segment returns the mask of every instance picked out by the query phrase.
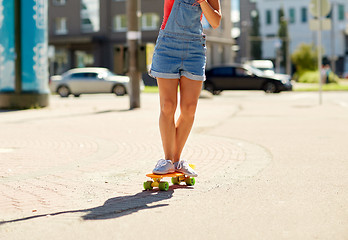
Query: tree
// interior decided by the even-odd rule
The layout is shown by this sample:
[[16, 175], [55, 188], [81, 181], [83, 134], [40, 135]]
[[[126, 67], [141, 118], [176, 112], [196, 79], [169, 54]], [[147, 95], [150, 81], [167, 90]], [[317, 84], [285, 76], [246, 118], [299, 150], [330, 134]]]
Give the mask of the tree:
[[292, 61], [295, 65], [296, 66], [297, 74], [300, 75], [304, 72], [307, 71], [312, 71], [317, 70], [318, 66], [317, 67], [317, 62], [318, 54], [317, 49], [314, 48], [313, 45], [307, 44], [301, 44], [294, 52], [291, 57]]
[[278, 13], [278, 24], [279, 22], [278, 37], [281, 39], [282, 43], [280, 48], [280, 52], [282, 57], [281, 64], [283, 67], [286, 66], [287, 56], [288, 52], [287, 50], [289, 46], [289, 40], [288, 42], [289, 37], [288, 30], [288, 25], [287, 21], [284, 16], [284, 10], [285, 9], [281, 8]]
[[260, 32], [260, 26], [259, 15], [257, 11], [253, 11], [251, 15], [251, 19], [252, 25], [250, 31], [251, 43], [251, 47], [250, 52], [251, 50], [251, 55], [252, 59], [262, 59], [262, 42]]

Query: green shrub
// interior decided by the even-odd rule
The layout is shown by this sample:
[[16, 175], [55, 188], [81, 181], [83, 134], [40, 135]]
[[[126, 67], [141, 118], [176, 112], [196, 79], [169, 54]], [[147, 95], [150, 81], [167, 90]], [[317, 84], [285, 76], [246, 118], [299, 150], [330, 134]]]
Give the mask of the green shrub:
[[329, 77], [329, 83], [339, 83], [340, 78], [333, 72], [330, 72]]
[[[319, 72], [317, 71], [305, 71], [300, 74], [297, 73], [297, 78], [296, 78], [298, 82], [305, 83], [318, 83], [319, 76]], [[332, 72], [330, 72], [329, 75], [329, 83], [338, 83], [339, 81], [339, 77], [335, 74]], [[325, 83], [326, 79], [323, 79], [324, 83]]]
[[305, 44], [301, 44], [294, 52], [291, 56], [291, 59], [295, 66], [296, 66], [296, 70], [300, 78], [303, 72], [310, 71], [314, 71], [318, 68], [317, 63], [317, 51], [318, 50], [314, 49], [313, 45]]
[[319, 75], [318, 71], [304, 71], [306, 72], [301, 72], [303, 73], [298, 76], [298, 82], [305, 83], [318, 83], [319, 81], [318, 82]]

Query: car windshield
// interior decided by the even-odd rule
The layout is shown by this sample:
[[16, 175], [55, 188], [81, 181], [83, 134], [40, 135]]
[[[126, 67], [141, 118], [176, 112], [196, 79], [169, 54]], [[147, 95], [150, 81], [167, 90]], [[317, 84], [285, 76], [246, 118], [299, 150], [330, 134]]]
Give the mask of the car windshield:
[[116, 75], [109, 70], [106, 70], [104, 71], [99, 72], [98, 77], [101, 78], [106, 78], [111, 77]]
[[114, 76], [116, 75], [112, 72], [108, 70], [107, 69], [106, 74], [108, 77], [113, 76]]
[[246, 68], [246, 69], [250, 71], [254, 74], [258, 76], [263, 76], [264, 74], [264, 72], [256, 68], [249, 65], [248, 65], [244, 67]]
[[273, 69], [271, 68], [264, 68], [260, 67], [257, 69], [264, 71], [273, 71]]

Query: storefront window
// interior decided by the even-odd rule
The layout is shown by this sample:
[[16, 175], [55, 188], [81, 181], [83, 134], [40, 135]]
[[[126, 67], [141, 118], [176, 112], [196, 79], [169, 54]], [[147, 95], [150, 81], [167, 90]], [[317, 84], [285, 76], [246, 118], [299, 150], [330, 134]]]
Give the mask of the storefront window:
[[92, 54], [85, 51], [75, 51], [75, 53], [76, 67], [80, 68], [81, 67], [88, 67], [93, 66], [94, 62], [94, 58]]
[[99, 0], [82, 0], [81, 3], [81, 28], [82, 32], [98, 32], [100, 29], [100, 4]]

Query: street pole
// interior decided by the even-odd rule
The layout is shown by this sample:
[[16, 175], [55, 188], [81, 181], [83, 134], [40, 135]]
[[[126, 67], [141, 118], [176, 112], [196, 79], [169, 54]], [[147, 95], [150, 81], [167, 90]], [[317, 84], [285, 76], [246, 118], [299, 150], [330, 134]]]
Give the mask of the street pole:
[[287, 36], [287, 40], [285, 41], [287, 41], [286, 56], [286, 74], [291, 75], [291, 58], [290, 43], [290, 38], [291, 37]]
[[[286, 55], [285, 60], [286, 58], [285, 69], [286, 74], [291, 75], [291, 58], [290, 53], [291, 55], [290, 46], [290, 38], [288, 33], [285, 39], [282, 40], [285, 41], [286, 45], [286, 51], [285, 53]], [[284, 10], [284, 0], [282, 0], [282, 7]], [[287, 27], [289, 22], [287, 19]]]
[[127, 0], [127, 16], [128, 24], [127, 41], [129, 53], [129, 72], [128, 74], [130, 78], [130, 86], [129, 91], [130, 103], [130, 109], [140, 108], [140, 73], [138, 69], [138, 63], [137, 65], [138, 55], [138, 43], [141, 38], [141, 32], [139, 31], [138, 10], [139, 4], [138, 0]]
[[318, 8], [317, 7], [318, 13], [318, 23], [319, 27], [317, 36], [318, 38], [318, 62], [319, 80], [319, 105], [323, 104], [322, 103], [322, 76], [321, 72], [322, 64], [322, 18], [321, 14], [322, 2], [321, 0], [317, 0]]
[[333, 2], [331, 4], [332, 7], [330, 8], [332, 9], [331, 12], [331, 60], [330, 58], [331, 68], [332, 72], [335, 73], [336, 71], [336, 55], [335, 42], [336, 38], [335, 33], [335, 13], [334, 15], [336, 4], [337, 3]]

